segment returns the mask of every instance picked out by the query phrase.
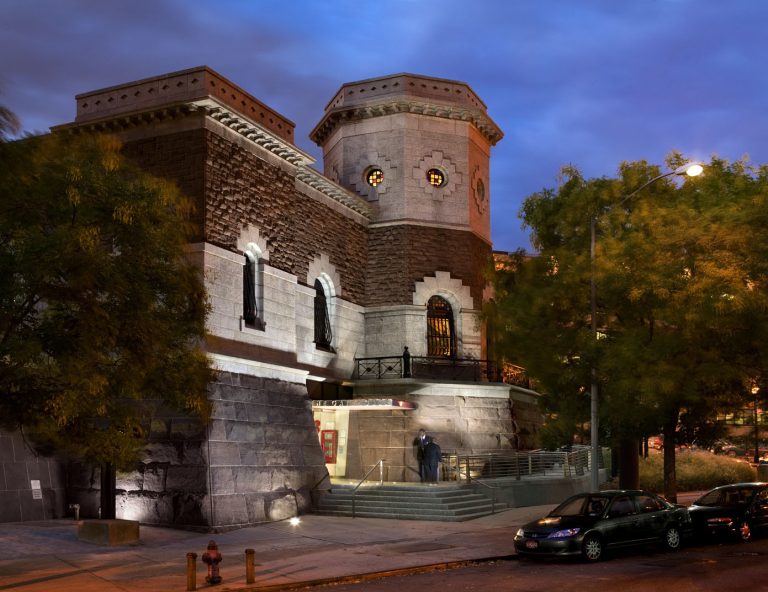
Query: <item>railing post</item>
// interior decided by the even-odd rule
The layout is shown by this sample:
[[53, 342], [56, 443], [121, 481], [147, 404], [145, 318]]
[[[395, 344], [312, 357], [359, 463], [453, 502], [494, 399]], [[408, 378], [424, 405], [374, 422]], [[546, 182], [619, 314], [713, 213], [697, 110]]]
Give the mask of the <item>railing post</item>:
[[411, 377], [411, 371], [410, 354], [407, 346], [405, 346], [402, 356], [403, 362], [403, 367], [402, 374], [403, 378], [407, 378]]
[[532, 457], [529, 453], [528, 458], [528, 472], [529, 476], [532, 476], [533, 472], [532, 461]]
[[465, 458], [466, 464], [466, 471], [467, 483], [471, 483], [470, 466], [470, 462], [468, 454]]
[[379, 464], [380, 482], [380, 486], [383, 486], [384, 463], [384, 459], [380, 459]]
[[568, 452], [564, 453], [563, 464], [563, 476], [565, 477], [569, 477], [570, 475], [569, 457]]
[[514, 453], [515, 461], [515, 470], [516, 480], [520, 480], [521, 477], [520, 472], [520, 455], [519, 451]]

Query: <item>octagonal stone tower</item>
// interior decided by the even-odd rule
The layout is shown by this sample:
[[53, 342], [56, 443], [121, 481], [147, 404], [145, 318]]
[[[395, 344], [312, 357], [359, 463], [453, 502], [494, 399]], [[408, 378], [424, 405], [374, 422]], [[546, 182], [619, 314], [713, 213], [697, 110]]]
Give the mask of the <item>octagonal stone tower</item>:
[[448, 302], [455, 321], [456, 347], [452, 357], [485, 357], [483, 333], [475, 318], [483, 301], [484, 283], [483, 272], [491, 256], [489, 159], [491, 147], [504, 135], [487, 114], [485, 104], [466, 83], [410, 74], [398, 74], [344, 84], [327, 105], [322, 119], [309, 136], [323, 149], [325, 175], [376, 205], [369, 231], [369, 248], [366, 281], [366, 356], [390, 356], [408, 345], [413, 355], [432, 355], [427, 344], [427, 302], [436, 294]]

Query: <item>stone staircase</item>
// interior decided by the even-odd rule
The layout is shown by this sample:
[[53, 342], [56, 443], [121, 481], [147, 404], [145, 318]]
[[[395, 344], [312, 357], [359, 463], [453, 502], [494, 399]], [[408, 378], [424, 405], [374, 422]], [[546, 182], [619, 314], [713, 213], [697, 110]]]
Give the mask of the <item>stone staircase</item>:
[[[440, 484], [432, 486], [424, 484], [397, 484], [393, 485], [362, 485], [355, 494], [355, 516], [371, 518], [426, 520], [453, 522], [469, 520], [494, 513], [507, 508], [507, 504], [500, 502], [492, 503], [490, 498], [475, 492], [468, 485]], [[315, 513], [321, 515], [344, 516], [352, 516], [352, 485], [344, 485], [334, 484], [331, 490], [320, 498]]]

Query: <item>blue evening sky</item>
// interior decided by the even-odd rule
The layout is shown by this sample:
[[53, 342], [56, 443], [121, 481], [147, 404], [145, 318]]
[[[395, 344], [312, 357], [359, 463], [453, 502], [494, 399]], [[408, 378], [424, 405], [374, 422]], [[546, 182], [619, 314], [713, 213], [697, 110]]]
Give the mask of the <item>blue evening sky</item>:
[[517, 214], [521, 203], [531, 193], [556, 185], [560, 167], [575, 164], [587, 177], [615, 175], [620, 161], [644, 159], [661, 166], [667, 153], [676, 148], [692, 159], [708, 160], [713, 154], [733, 161], [746, 155], [756, 164], [768, 163], [768, 0], [747, 0], [321, 0], [1, 0], [0, 10], [0, 101], [19, 116], [25, 131], [40, 131], [75, 118], [74, 94], [195, 66], [208, 65], [296, 123], [296, 144], [319, 159], [320, 153], [307, 137], [338, 87], [346, 82], [403, 72], [467, 81], [488, 106], [489, 113], [506, 135], [493, 150], [491, 165], [493, 247], [502, 251], [530, 246]]

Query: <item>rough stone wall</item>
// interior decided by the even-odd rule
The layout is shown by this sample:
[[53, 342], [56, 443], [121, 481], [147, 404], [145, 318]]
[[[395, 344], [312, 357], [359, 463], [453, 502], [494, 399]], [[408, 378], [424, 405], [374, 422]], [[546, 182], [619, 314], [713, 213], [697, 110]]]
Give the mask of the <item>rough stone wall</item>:
[[348, 217], [296, 190], [294, 177], [291, 172], [259, 158], [239, 145], [211, 132], [207, 132], [208, 152], [208, 166], [206, 172], [206, 241], [234, 251], [241, 229], [249, 225], [255, 226], [266, 240], [270, 250], [270, 265], [301, 278], [306, 278], [310, 262], [320, 253], [326, 253], [340, 275], [344, 298], [356, 304], [363, 304], [367, 246], [367, 228]]
[[124, 153], [146, 170], [158, 176], [174, 180], [183, 192], [194, 200], [199, 234], [194, 241], [205, 241], [237, 253], [237, 240], [243, 228], [253, 224], [267, 241], [270, 249], [270, 265], [301, 278], [305, 278], [311, 261], [317, 254], [326, 253], [340, 275], [344, 298], [356, 304], [363, 305], [367, 244], [367, 227], [297, 190], [293, 167], [287, 165], [283, 167], [261, 158], [238, 143], [202, 127], [197, 129], [131, 140], [125, 144]]
[[309, 509], [311, 491], [327, 474], [315, 427], [306, 386], [273, 379], [226, 373], [222, 373], [210, 391], [214, 406], [208, 441], [210, 461], [213, 522], [218, 527], [235, 527], [282, 519]]
[[[278, 380], [223, 372], [208, 390], [214, 407], [209, 425], [204, 427], [199, 421], [174, 413], [159, 414], [151, 422], [150, 441], [136, 471], [118, 474], [116, 512], [118, 518], [138, 520], [143, 523], [202, 529], [228, 529], [282, 519], [307, 510], [311, 503], [311, 490], [327, 475], [312, 416], [310, 402], [305, 386]], [[80, 503], [82, 517], [97, 517], [99, 501], [99, 468], [74, 463], [69, 470], [69, 500]]]
[[[25, 441], [20, 432], [8, 432], [0, 431], [0, 522], [12, 522], [60, 518], [66, 515], [64, 478], [60, 461], [55, 458], [44, 457], [35, 453]], [[40, 499], [34, 499], [32, 487], [32, 480], [40, 482]]]
[[204, 130], [201, 128], [168, 134], [158, 135], [133, 139], [125, 143], [123, 153], [143, 169], [155, 176], [173, 180], [184, 195], [193, 200], [195, 207], [194, 219], [197, 229], [193, 242], [203, 241], [203, 218], [206, 210], [204, 200], [204, 175], [206, 159], [206, 135]]
[[470, 232], [440, 228], [402, 225], [371, 228], [369, 238], [368, 271], [366, 279], [366, 306], [380, 306], [412, 303], [414, 283], [428, 276], [434, 276], [435, 271], [446, 271], [469, 287], [476, 307], [480, 308], [485, 281], [483, 275], [492, 253], [490, 245]]

